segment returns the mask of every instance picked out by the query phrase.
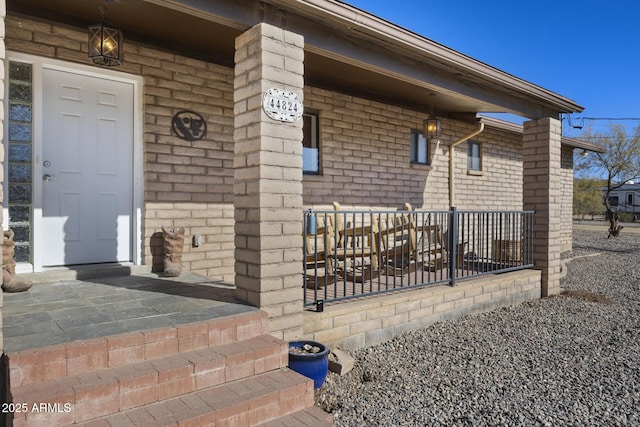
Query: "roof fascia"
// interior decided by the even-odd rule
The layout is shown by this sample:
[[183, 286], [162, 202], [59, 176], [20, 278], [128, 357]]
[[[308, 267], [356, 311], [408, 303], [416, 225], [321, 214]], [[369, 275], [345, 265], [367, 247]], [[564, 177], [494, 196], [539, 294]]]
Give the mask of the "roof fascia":
[[[520, 102], [510, 105], [504, 104], [506, 111], [515, 111], [519, 109], [525, 117], [536, 118], [562, 113], [582, 112], [584, 108], [570, 99], [514, 76], [424, 37], [374, 15], [337, 0], [264, 0], [260, 2], [253, 0], [221, 0], [213, 2], [209, 0], [143, 0], [151, 3], [224, 24], [237, 29], [245, 29], [265, 20], [264, 14], [268, 4], [283, 12], [271, 17], [285, 26], [296, 21], [294, 16], [287, 16], [286, 9], [315, 22], [331, 26], [334, 33], [341, 33], [348, 38], [356, 36], [358, 32], [378, 40], [391, 51], [408, 52], [414, 60], [439, 64], [450, 73], [462, 74], [494, 88], [502, 88], [504, 99], [513, 98], [513, 94], [542, 106], [525, 109]], [[325, 30], [322, 38], [314, 34], [309, 34], [319, 46], [328, 35]], [[467, 91], [472, 88], [467, 84]]]
[[[478, 119], [480, 122], [485, 123], [485, 126], [500, 130], [522, 135], [523, 133], [523, 126], [516, 123], [506, 121], [494, 118], [493, 117], [479, 116]], [[588, 151], [603, 153], [606, 151], [604, 148], [592, 143], [574, 138], [563, 136], [561, 138], [561, 144], [576, 149], [582, 149]]]
[[300, 9], [304, 9], [324, 19], [330, 16], [335, 20], [344, 23], [346, 28], [352, 28], [357, 27], [360, 31], [367, 32], [380, 36], [399, 48], [408, 48], [428, 58], [449, 64], [452, 68], [478, 76], [484, 80], [536, 98], [550, 105], [555, 109], [561, 112], [581, 112], [585, 109], [572, 100], [491, 66], [387, 21], [369, 13], [344, 3], [333, 0], [272, 0], [271, 3], [283, 5]]

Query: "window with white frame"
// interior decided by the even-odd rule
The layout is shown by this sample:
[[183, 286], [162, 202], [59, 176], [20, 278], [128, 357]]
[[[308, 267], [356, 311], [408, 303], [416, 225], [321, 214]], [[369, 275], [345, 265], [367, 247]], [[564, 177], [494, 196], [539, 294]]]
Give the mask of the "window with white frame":
[[475, 141], [468, 141], [467, 154], [467, 169], [470, 171], [482, 171], [482, 165], [481, 146], [479, 142]]
[[410, 162], [417, 164], [428, 164], [428, 141], [422, 132], [418, 130], [411, 130], [410, 141]]
[[634, 201], [633, 193], [628, 193], [627, 196], [627, 205], [632, 206]]
[[303, 113], [303, 173], [312, 174], [320, 174], [319, 149], [318, 114], [310, 113]]

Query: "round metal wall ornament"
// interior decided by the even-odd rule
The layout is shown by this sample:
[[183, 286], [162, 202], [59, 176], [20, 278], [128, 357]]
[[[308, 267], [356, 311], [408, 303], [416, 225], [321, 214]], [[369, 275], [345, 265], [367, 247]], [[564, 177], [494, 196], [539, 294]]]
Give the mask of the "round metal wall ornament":
[[182, 139], [189, 141], [194, 141], [203, 139], [206, 137], [207, 129], [207, 123], [203, 116], [193, 111], [184, 110], [176, 113], [172, 119], [172, 127], [175, 133]]
[[290, 91], [286, 91], [275, 88], [270, 88], [264, 93], [262, 103], [263, 109], [269, 118], [280, 121], [294, 123], [302, 116], [303, 110], [303, 106], [298, 95]]

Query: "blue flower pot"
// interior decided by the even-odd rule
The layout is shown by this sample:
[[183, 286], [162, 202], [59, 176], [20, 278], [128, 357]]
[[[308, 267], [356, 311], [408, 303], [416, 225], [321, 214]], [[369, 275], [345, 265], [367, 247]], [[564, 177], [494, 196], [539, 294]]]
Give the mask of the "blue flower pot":
[[303, 340], [301, 341], [293, 341], [289, 343], [289, 347], [301, 348], [305, 344], [309, 344], [320, 348], [319, 353], [309, 354], [297, 354], [290, 351], [288, 355], [289, 359], [288, 363], [288, 367], [314, 381], [314, 389], [320, 388], [325, 381], [328, 371], [328, 358], [329, 348], [323, 344], [313, 341]]

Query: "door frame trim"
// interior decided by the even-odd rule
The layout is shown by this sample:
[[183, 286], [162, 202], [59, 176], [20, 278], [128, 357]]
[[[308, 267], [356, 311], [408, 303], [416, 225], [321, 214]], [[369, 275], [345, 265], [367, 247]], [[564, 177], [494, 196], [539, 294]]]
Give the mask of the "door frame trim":
[[[141, 264], [143, 259], [142, 229], [144, 188], [143, 131], [143, 80], [141, 76], [54, 59], [16, 52], [7, 51], [5, 58], [5, 70], [8, 70], [8, 61], [17, 61], [32, 64], [33, 127], [32, 131], [33, 145], [33, 168], [32, 172], [33, 194], [33, 228], [32, 245], [33, 264], [21, 263], [16, 266], [16, 271], [20, 273], [43, 271], [41, 248], [43, 235], [42, 228], [42, 181], [35, 178], [42, 176], [43, 128], [43, 69], [50, 69], [104, 79], [108, 79], [133, 85], [133, 176], [132, 189], [133, 193], [132, 228], [132, 261], [135, 266]], [[3, 222], [3, 230], [8, 228], [8, 187], [8, 168], [4, 166], [4, 173]], [[4, 134], [5, 148], [8, 141], [8, 96], [4, 96]], [[5, 93], [8, 93], [8, 72], [5, 76]], [[6, 154], [2, 164], [6, 165]]]

